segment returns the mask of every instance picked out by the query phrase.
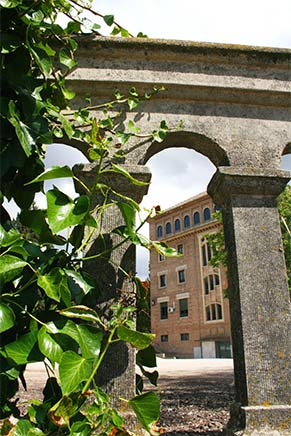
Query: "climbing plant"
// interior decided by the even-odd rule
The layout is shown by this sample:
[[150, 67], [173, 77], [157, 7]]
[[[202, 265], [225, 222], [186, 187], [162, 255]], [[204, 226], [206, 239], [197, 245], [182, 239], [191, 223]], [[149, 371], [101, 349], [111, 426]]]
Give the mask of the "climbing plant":
[[[112, 100], [98, 108], [101, 114], [98, 119], [92, 115], [89, 97], [84, 98], [84, 105], [75, 111], [69, 108], [76, 94], [67, 86], [66, 77], [76, 65], [77, 35], [84, 32], [99, 32], [102, 24], [109, 26], [113, 35], [130, 36], [129, 32], [117, 23], [113, 15], [103, 15], [93, 10], [90, 2], [70, 0], [1, 0], [1, 56], [2, 79], [1, 110], [1, 215], [0, 238], [1, 244], [0, 265], [1, 401], [2, 435], [29, 436], [54, 435], [87, 436], [91, 434], [127, 434], [127, 423], [112, 405], [109, 397], [96, 383], [96, 375], [110, 346], [115, 342], [124, 341], [139, 350], [137, 361], [141, 368], [150, 359], [149, 367], [155, 364], [151, 342], [154, 335], [135, 331], [135, 308], [118, 301], [111, 308], [111, 317], [104, 319], [94, 304], [95, 293], [94, 282], [86, 271], [83, 251], [94, 238], [104, 238], [101, 222], [104, 212], [113, 207], [118, 207], [125, 223], [121, 226], [110, 229], [109, 234], [119, 238], [114, 247], [101, 249], [94, 256], [111, 260], [111, 253], [123, 243], [132, 243], [155, 249], [165, 256], [176, 253], [162, 244], [150, 241], [140, 234], [134, 218], [139, 211], [139, 205], [106, 183], [107, 177], [117, 174], [135, 185], [145, 184], [130, 175], [120, 164], [124, 144], [134, 136], [162, 142], [169, 128], [163, 120], [155, 131], [142, 134], [136, 124], [129, 120], [121, 130], [118, 116], [136, 108], [142, 100], [151, 98], [158, 90], [142, 95], [133, 87], [126, 96], [114, 89]], [[78, 178], [69, 166], [45, 168], [44, 158], [47, 144], [53, 143], [57, 139], [69, 143], [74, 140], [81, 141], [91, 161], [96, 163], [96, 178], [88, 184]], [[43, 362], [48, 376], [41, 401], [32, 399], [24, 415], [19, 411], [17, 394], [20, 383], [26, 388], [25, 369], [29, 362]], [[134, 411], [142, 427], [149, 432], [155, 433], [154, 424], [159, 416], [159, 399], [153, 392], [141, 393], [141, 382], [138, 396], [121, 400]], [[82, 187], [83, 193], [73, 199], [54, 186], [46, 192], [47, 209], [38, 209], [34, 204], [36, 192], [44, 192], [44, 181], [69, 177]], [[10, 216], [6, 203], [13, 199], [20, 209], [17, 226]], [[140, 281], [134, 276], [128, 276], [139, 289], [139, 295], [145, 294]], [[60, 13], [68, 19], [64, 27], [56, 23]], [[142, 372], [155, 384], [157, 373]], [[96, 193], [100, 193], [100, 205], [92, 203]], [[90, 300], [90, 307], [85, 303]]]

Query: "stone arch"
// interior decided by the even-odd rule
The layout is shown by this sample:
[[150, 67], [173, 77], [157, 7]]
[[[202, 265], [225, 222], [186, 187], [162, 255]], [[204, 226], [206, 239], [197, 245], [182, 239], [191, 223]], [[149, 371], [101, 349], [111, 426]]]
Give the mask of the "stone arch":
[[290, 142], [288, 143], [287, 143], [283, 150], [282, 155], [284, 155], [291, 154], [291, 142]]
[[[290, 179], [288, 171], [279, 171], [281, 156], [291, 153], [290, 92], [290, 50], [185, 42], [142, 39], [86, 37], [78, 38], [79, 51], [78, 66], [68, 77], [79, 99], [86, 92], [90, 93], [95, 103], [110, 101], [115, 86], [124, 94], [134, 86], [142, 93], [164, 85], [166, 92], [155, 95], [153, 99], [143, 101], [136, 112], [130, 115], [138, 118], [143, 129], [147, 132], [158, 128], [161, 119], [165, 119], [169, 126], [177, 126], [181, 117], [186, 125], [183, 131], [170, 132], [164, 142], [150, 144], [146, 141], [140, 146], [134, 143], [127, 148], [125, 166], [131, 172], [148, 181], [150, 177], [144, 166], [150, 157], [167, 148], [174, 147], [191, 148], [208, 157], [218, 169], [207, 189], [215, 203], [222, 209], [228, 253], [229, 282], [235, 366], [236, 404], [233, 408], [230, 425], [242, 427], [249, 436], [284, 436], [290, 434], [291, 390], [286, 388], [291, 381], [291, 311], [276, 203], [276, 199]], [[144, 194], [139, 188], [134, 194], [139, 201]], [[134, 362], [126, 373], [134, 373]]]
[[162, 143], [154, 142], [148, 147], [139, 162], [140, 165], [144, 165], [151, 157], [163, 150], [174, 147], [188, 148], [198, 152], [209, 158], [210, 160], [216, 167], [221, 166], [229, 166], [229, 160], [226, 151], [213, 140], [205, 135], [189, 131], [179, 131], [177, 132], [168, 132], [166, 139]]

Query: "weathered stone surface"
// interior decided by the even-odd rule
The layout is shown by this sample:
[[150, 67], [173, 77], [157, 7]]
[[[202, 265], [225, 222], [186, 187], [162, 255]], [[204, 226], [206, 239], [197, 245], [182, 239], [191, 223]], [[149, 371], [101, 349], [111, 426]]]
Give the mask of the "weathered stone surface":
[[[157, 129], [163, 118], [170, 127], [176, 127], [183, 118], [184, 128], [169, 134], [164, 142], [156, 143], [146, 139], [140, 142], [130, 141], [126, 144], [124, 164], [144, 165], [151, 156], [168, 147], [186, 147], [204, 154], [219, 168], [210, 185], [208, 190], [218, 204], [222, 205], [229, 259], [232, 328], [236, 391], [236, 413], [232, 413], [232, 422], [243, 429], [238, 433], [248, 436], [285, 436], [290, 434], [289, 408], [291, 403], [291, 313], [276, 202], [276, 198], [289, 180], [289, 173], [279, 171], [282, 153], [291, 153], [291, 95], [290, 91], [291, 69], [291, 50], [171, 41], [90, 37], [78, 38], [79, 52], [78, 65], [68, 78], [77, 95], [76, 107], [88, 91], [92, 97], [92, 106], [110, 100], [115, 87], [125, 93], [134, 85], [140, 93], [150, 91], [154, 87], [165, 86], [166, 90], [143, 102], [128, 115], [146, 132]], [[116, 279], [116, 270], [106, 271], [101, 264], [93, 263], [90, 270], [98, 272], [105, 299], [114, 298], [121, 282]], [[133, 359], [126, 356], [124, 368], [129, 368], [123, 382], [113, 387], [118, 393], [127, 392], [128, 386], [133, 386]], [[120, 217], [115, 212], [106, 218], [105, 226], [118, 225]], [[144, 194], [139, 188], [134, 194], [125, 182], [124, 193], [136, 195], [139, 202]], [[126, 255], [126, 250], [116, 253], [115, 261], [120, 262]], [[82, 167], [89, 179], [94, 173], [93, 167]], [[86, 153], [81, 144], [74, 140], [73, 145]], [[92, 253], [99, 247], [91, 246]]]
[[[290, 431], [290, 421], [285, 420], [290, 409], [284, 407], [291, 404], [291, 310], [278, 215], [276, 204], [276, 198], [290, 179], [288, 172], [282, 171], [273, 172], [261, 170], [223, 167], [218, 169], [207, 190], [217, 203], [222, 206], [225, 225], [225, 236], [228, 253], [229, 283], [232, 333], [235, 366], [236, 394], [236, 401], [243, 406], [244, 414], [240, 416], [241, 425], [246, 419], [246, 435], [265, 434], [252, 432], [263, 428], [282, 429], [285, 424]], [[282, 422], [277, 418], [281, 416]], [[238, 417], [233, 417], [234, 422]]]
[[112, 98], [114, 88], [118, 88], [122, 92], [126, 92], [134, 85], [140, 93], [151, 91], [153, 87], [165, 86], [166, 90], [156, 95], [153, 99], [143, 102], [131, 115], [146, 132], [158, 127], [161, 119], [166, 119], [169, 126], [178, 126], [180, 119], [185, 120], [182, 132], [169, 134], [165, 142], [161, 144], [146, 142], [137, 148], [130, 141], [127, 146], [127, 161], [144, 164], [152, 155], [165, 148], [182, 146], [194, 149], [209, 157], [217, 167], [223, 165], [266, 167], [279, 168], [282, 152], [286, 151], [291, 138], [290, 113], [291, 50], [186, 42], [188, 41], [171, 41], [115, 38], [83, 37], [79, 39], [78, 65], [68, 78], [80, 99], [87, 92], [91, 93], [93, 105]]

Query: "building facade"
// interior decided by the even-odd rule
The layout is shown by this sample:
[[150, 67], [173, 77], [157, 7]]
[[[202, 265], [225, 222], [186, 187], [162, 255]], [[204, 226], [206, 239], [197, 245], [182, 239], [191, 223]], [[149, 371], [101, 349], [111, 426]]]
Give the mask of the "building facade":
[[224, 268], [214, 268], [209, 264], [212, 254], [205, 235], [218, 231], [220, 225], [217, 220], [212, 218], [212, 214], [215, 210], [215, 205], [207, 193], [202, 193], [170, 208], [150, 219], [150, 239], [166, 242], [168, 246], [175, 248], [181, 256], [166, 258], [152, 250], [150, 257], [151, 305], [151, 327], [156, 336], [154, 344], [157, 352], [172, 356], [202, 358], [227, 358], [232, 356], [231, 343], [229, 307], [228, 299], [224, 298], [223, 291], [227, 286], [226, 272]]

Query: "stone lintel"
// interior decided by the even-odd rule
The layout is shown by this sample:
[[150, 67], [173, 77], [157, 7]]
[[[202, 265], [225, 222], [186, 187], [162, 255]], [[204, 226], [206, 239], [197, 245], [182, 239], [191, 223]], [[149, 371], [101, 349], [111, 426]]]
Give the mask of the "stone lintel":
[[[272, 205], [277, 196], [281, 193], [286, 185], [290, 181], [291, 176], [289, 171], [264, 168], [248, 167], [219, 167], [210, 182], [207, 189], [208, 193], [213, 199], [217, 205], [222, 206], [228, 203], [232, 199], [236, 198], [243, 207], [243, 203], [251, 205], [255, 201], [257, 206], [266, 205], [266, 199], [270, 198], [270, 205]], [[261, 203], [259, 197], [265, 197]]]

